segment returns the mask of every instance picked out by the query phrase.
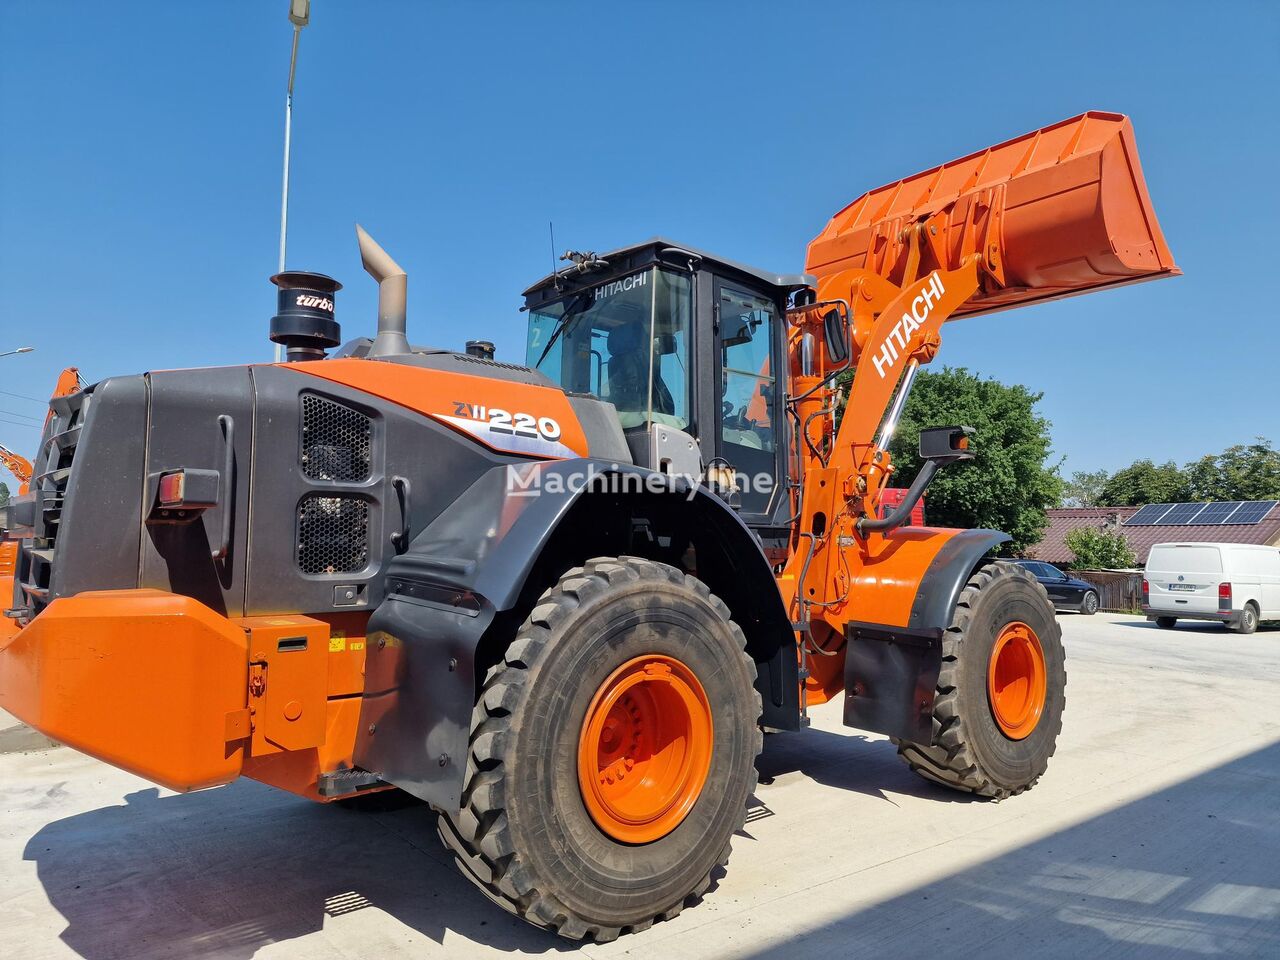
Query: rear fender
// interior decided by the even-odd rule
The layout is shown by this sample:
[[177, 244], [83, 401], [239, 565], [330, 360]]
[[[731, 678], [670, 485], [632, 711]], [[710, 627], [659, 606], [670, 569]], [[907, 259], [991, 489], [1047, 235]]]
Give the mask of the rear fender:
[[696, 531], [697, 551], [716, 558], [697, 574], [728, 604], [748, 637], [748, 649], [757, 663], [767, 725], [794, 729], [798, 721], [798, 672], [789, 622], [768, 563], [751, 533], [721, 500], [683, 480], [626, 465], [589, 459], [521, 464], [489, 470], [387, 567], [387, 597], [370, 620], [365, 693], [354, 758], [359, 766], [439, 807], [458, 807], [475, 696], [484, 671], [493, 662], [543, 588], [567, 568], [594, 556], [636, 552], [679, 564], [679, 555], [664, 557], [658, 537], [647, 551], [635, 548], [655, 524]]

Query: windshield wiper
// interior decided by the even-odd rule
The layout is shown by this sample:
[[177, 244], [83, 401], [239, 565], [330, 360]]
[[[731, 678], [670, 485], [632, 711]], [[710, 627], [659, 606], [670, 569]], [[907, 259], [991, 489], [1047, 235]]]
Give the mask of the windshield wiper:
[[571, 325], [571, 321], [575, 322], [586, 314], [575, 312], [590, 292], [584, 289], [569, 300], [557, 326], [542, 353], [534, 365], [535, 370], [539, 367], [563, 332]]

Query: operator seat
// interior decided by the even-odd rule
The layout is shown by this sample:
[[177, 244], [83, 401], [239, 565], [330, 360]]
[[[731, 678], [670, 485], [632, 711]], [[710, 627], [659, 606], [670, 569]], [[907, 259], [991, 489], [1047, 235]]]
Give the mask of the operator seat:
[[[610, 401], [621, 412], [631, 412], [648, 415], [650, 358], [645, 348], [644, 328], [639, 323], [625, 323], [611, 330], [606, 341], [610, 357], [608, 364], [608, 382], [603, 399]], [[655, 369], [652, 384], [653, 412], [668, 415], [676, 413], [674, 400], [659, 371]]]

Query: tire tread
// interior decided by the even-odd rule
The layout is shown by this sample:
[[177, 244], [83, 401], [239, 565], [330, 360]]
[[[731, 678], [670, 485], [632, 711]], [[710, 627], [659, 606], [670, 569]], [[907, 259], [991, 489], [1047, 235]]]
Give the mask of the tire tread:
[[[1016, 565], [992, 561], [979, 566], [970, 577], [960, 595], [952, 621], [943, 638], [942, 665], [937, 684], [933, 713], [934, 736], [932, 746], [897, 740], [898, 753], [914, 772], [928, 780], [953, 789], [992, 799], [1003, 799], [1031, 789], [1043, 773], [1042, 769], [1026, 783], [1013, 786], [996, 783], [986, 775], [980, 766], [969, 742], [959, 707], [960, 691], [960, 661], [973, 610], [981, 593], [1001, 578], [1020, 578], [1040, 592], [1048, 605], [1048, 594], [1029, 572]], [[1056, 751], [1056, 740], [1061, 728], [1061, 716], [1059, 712], [1051, 746], [1046, 759]]]
[[[489, 669], [473, 712], [469, 759], [464, 779], [462, 808], [454, 817], [442, 811], [438, 819], [440, 838], [463, 872], [486, 896], [504, 909], [538, 926], [575, 940], [612, 941], [625, 932], [647, 929], [655, 921], [669, 919], [700, 899], [710, 887], [715, 871], [727, 863], [731, 846], [726, 845], [713, 866], [688, 894], [643, 920], [613, 927], [574, 915], [518, 857], [506, 818], [503, 747], [531, 672], [554, 639], [556, 631], [583, 602], [618, 585], [648, 579], [686, 586], [701, 596], [730, 627], [753, 682], [756, 675], [755, 665], [746, 652], [746, 638], [725, 604], [699, 580], [663, 563], [627, 556], [614, 558], [598, 558], [566, 571], [555, 585], [544, 592], [498, 663]], [[755, 755], [763, 748], [763, 733], [756, 722]], [[763, 712], [759, 694], [752, 686], [757, 721]]]

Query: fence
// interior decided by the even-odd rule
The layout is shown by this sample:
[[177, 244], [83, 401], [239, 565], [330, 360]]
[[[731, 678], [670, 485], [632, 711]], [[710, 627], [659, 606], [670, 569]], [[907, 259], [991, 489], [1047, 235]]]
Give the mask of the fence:
[[1142, 573], [1134, 572], [1072, 569], [1071, 575], [1096, 586], [1099, 594], [1100, 609], [1113, 612], [1139, 612], [1141, 607], [1142, 593]]

